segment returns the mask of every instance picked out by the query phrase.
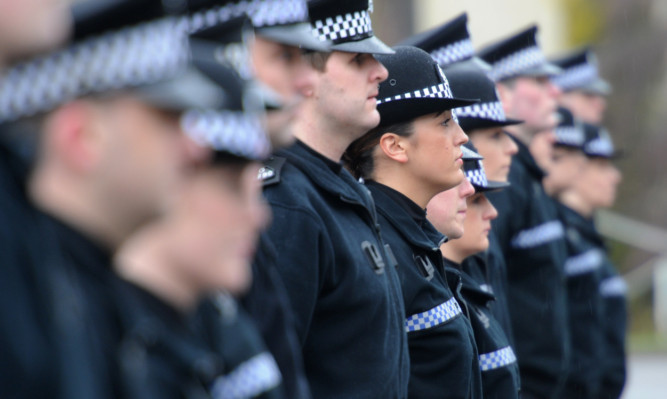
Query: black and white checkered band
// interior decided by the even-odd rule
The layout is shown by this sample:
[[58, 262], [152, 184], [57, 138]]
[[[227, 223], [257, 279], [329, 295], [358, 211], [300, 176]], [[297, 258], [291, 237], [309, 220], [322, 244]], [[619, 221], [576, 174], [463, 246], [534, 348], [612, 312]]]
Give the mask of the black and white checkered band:
[[65, 50], [24, 63], [13, 68], [3, 77], [0, 89], [0, 122], [5, 122], [51, 110], [63, 103], [84, 95], [151, 84], [176, 76], [187, 68], [189, 56], [186, 36], [176, 19], [169, 18], [163, 20], [134, 27], [92, 38]]
[[267, 134], [263, 128], [261, 119], [258, 115], [237, 111], [190, 110], [184, 113], [181, 118], [181, 126], [188, 136], [200, 145], [246, 158], [258, 160], [265, 159], [269, 154], [271, 149]]
[[517, 359], [515, 354], [510, 346], [488, 353], [480, 354], [479, 357], [480, 370], [483, 372], [497, 369], [503, 367], [505, 367], [511, 364], [516, 363]]
[[294, 24], [308, 21], [308, 10], [306, 1], [302, 0], [250, 0], [248, 1], [241, 1], [213, 8], [195, 13], [187, 18], [189, 22], [189, 31], [193, 33], [214, 25], [225, 22], [233, 18], [247, 14], [251, 20], [254, 27], [258, 28], [272, 26]]
[[263, 352], [248, 360], [242, 363], [227, 375], [219, 377], [214, 381], [210, 388], [211, 397], [217, 399], [227, 398], [232, 399], [240, 399], [256, 397], [275, 388], [281, 383], [282, 377], [276, 362], [272, 355], [267, 352]]
[[486, 174], [481, 161], [475, 161], [476, 167], [471, 169], [465, 169], [465, 175], [472, 185], [476, 187], [482, 188], [486, 188], [489, 186]]
[[331, 41], [335, 43], [343, 42], [352, 37], [369, 37], [373, 34], [370, 15], [370, 11], [356, 11], [353, 13], [348, 13], [327, 18], [324, 20], [317, 20], [313, 22], [313, 34], [322, 41]]
[[605, 130], [601, 130], [598, 137], [592, 140], [585, 144], [584, 149], [585, 153], [590, 156], [609, 157], [613, 156], [615, 151], [613, 143], [609, 135]]
[[503, 79], [519, 75], [523, 71], [540, 65], [545, 63], [546, 59], [541, 49], [535, 45], [521, 50], [495, 62], [492, 66], [493, 68], [488, 74], [489, 78], [495, 81], [503, 80]]
[[553, 83], [564, 91], [568, 91], [577, 89], [583, 87], [599, 78], [597, 67], [591, 64], [586, 63], [566, 69], [558, 75], [552, 78]]
[[474, 56], [474, 49], [470, 39], [466, 39], [450, 44], [433, 51], [430, 54], [435, 61], [442, 66], [446, 66], [460, 61], [468, 59]]
[[438, 65], [437, 67], [443, 80], [442, 83], [411, 92], [409, 92], [377, 100], [378, 105], [394, 101], [428, 98], [453, 98], [453, 95], [447, 79], [444, 73]]
[[560, 239], [564, 236], [564, 228], [562, 224], [559, 220], [553, 220], [534, 227], [522, 230], [513, 237], [511, 241], [511, 247], [515, 249], [527, 249], [536, 247]]
[[554, 131], [556, 138], [556, 144], [566, 145], [579, 147], [584, 144], [585, 139], [585, 135], [583, 131], [580, 127], [576, 126], [558, 126]]
[[478, 103], [456, 109], [457, 116], [460, 118], [473, 118], [491, 120], [501, 122], [506, 121], [506, 116], [501, 102], [488, 102], [486, 103]]

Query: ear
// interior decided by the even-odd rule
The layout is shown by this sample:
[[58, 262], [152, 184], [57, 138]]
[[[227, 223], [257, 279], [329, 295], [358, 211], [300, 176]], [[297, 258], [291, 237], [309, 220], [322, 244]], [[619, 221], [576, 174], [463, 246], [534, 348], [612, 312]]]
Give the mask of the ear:
[[96, 130], [99, 126], [96, 122], [95, 114], [99, 111], [89, 102], [79, 100], [64, 105], [55, 111], [48, 120], [46, 132], [47, 136], [47, 145], [46, 152], [52, 155], [65, 167], [74, 172], [84, 173], [95, 165], [101, 156], [101, 138]]
[[402, 136], [389, 132], [383, 134], [379, 142], [379, 146], [383, 153], [389, 158], [397, 162], [402, 163], [408, 162], [408, 156], [407, 152], [408, 144], [406, 138]]

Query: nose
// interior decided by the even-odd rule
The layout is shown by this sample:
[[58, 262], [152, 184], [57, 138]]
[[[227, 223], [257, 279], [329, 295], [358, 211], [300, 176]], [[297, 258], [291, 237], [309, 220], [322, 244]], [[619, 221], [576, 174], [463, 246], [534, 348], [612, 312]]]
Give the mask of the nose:
[[506, 154], [510, 155], [510, 156], [514, 155], [519, 152], [518, 151], [518, 147], [516, 143], [511, 139], [509, 135], [505, 134], [504, 135], [503, 140]]
[[497, 210], [493, 205], [488, 199], [485, 195], [484, 197], [485, 210], [484, 215], [485, 219], [489, 220], [493, 220], [497, 218], [498, 214]]
[[183, 163], [190, 166], [204, 162], [211, 156], [211, 150], [198, 144], [185, 133], [181, 131], [180, 138], [177, 144], [181, 160], [182, 158]]
[[550, 96], [555, 99], [559, 99], [562, 94], [562, 90], [557, 86], [550, 81], [547, 84], [547, 90]]
[[465, 199], [475, 194], [475, 190], [473, 186], [470, 181], [466, 178], [465, 178], [461, 184], [459, 186], [459, 192], [460, 198]]
[[458, 123], [454, 122], [456, 126], [457, 130], [456, 135], [456, 145], [459, 146], [464, 144], [468, 142], [469, 138], [463, 130]]
[[311, 93], [315, 84], [316, 72], [314, 68], [307, 62], [303, 56], [300, 56], [299, 61], [295, 63], [294, 70], [292, 74], [294, 91], [304, 97]]
[[388, 78], [388, 71], [386, 67], [377, 60], [378, 59], [373, 58], [372, 63], [370, 78], [371, 82], [377, 82], [378, 84], [384, 81]]

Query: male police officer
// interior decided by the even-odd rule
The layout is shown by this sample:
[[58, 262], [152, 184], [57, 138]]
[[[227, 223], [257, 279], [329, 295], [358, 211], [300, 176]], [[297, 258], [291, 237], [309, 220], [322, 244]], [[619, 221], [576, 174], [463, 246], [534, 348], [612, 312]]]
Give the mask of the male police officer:
[[342, 153], [352, 141], [379, 123], [376, 102], [379, 83], [387, 78], [387, 71], [371, 54], [393, 52], [374, 36], [371, 27], [369, 1], [359, 0], [309, 2], [309, 14], [318, 37], [333, 42], [332, 53], [314, 53], [309, 56], [317, 71], [316, 82], [312, 91], [306, 94], [301, 113], [295, 122], [294, 131], [299, 142], [278, 154], [264, 170], [265, 193], [275, 216], [268, 234], [278, 253], [278, 266], [295, 311], [297, 332], [302, 346], [305, 367], [314, 397], [379, 398], [402, 398], [407, 394], [408, 363], [401, 292], [395, 269], [386, 254], [377, 224], [374, 206], [368, 193], [339, 163]]
[[538, 167], [529, 147], [539, 133], [556, 126], [556, 98], [559, 93], [548, 78], [560, 70], [547, 63], [536, 41], [537, 27], [533, 27], [487, 47], [479, 52], [480, 57], [492, 65], [493, 69], [489, 75], [495, 81], [507, 117], [525, 120], [524, 124], [506, 127], [520, 148], [511, 167], [509, 178], [512, 186], [502, 192], [489, 195], [500, 215], [493, 226], [506, 260], [508, 276], [508, 296], [514, 336], [521, 374], [523, 396], [530, 398], [556, 398], [560, 395], [569, 359], [569, 346], [563, 266], [566, 251], [562, 223], [558, 220], [555, 207], [542, 188], [543, 171]]

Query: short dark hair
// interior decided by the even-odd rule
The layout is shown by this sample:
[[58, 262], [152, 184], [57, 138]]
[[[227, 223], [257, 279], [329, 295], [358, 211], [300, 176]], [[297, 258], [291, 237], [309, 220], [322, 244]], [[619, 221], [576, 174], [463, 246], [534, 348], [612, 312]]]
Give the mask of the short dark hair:
[[326, 64], [331, 54], [332, 53], [326, 52], [306, 52], [303, 56], [306, 61], [315, 69], [323, 73], [326, 69]]
[[355, 178], [371, 179], [375, 167], [374, 162], [373, 154], [382, 136], [386, 133], [393, 133], [405, 137], [409, 137], [414, 133], [412, 120], [407, 122], [401, 122], [384, 126], [379, 126], [369, 131], [365, 135], [351, 143], [343, 155], [342, 159], [346, 168], [352, 173]]

